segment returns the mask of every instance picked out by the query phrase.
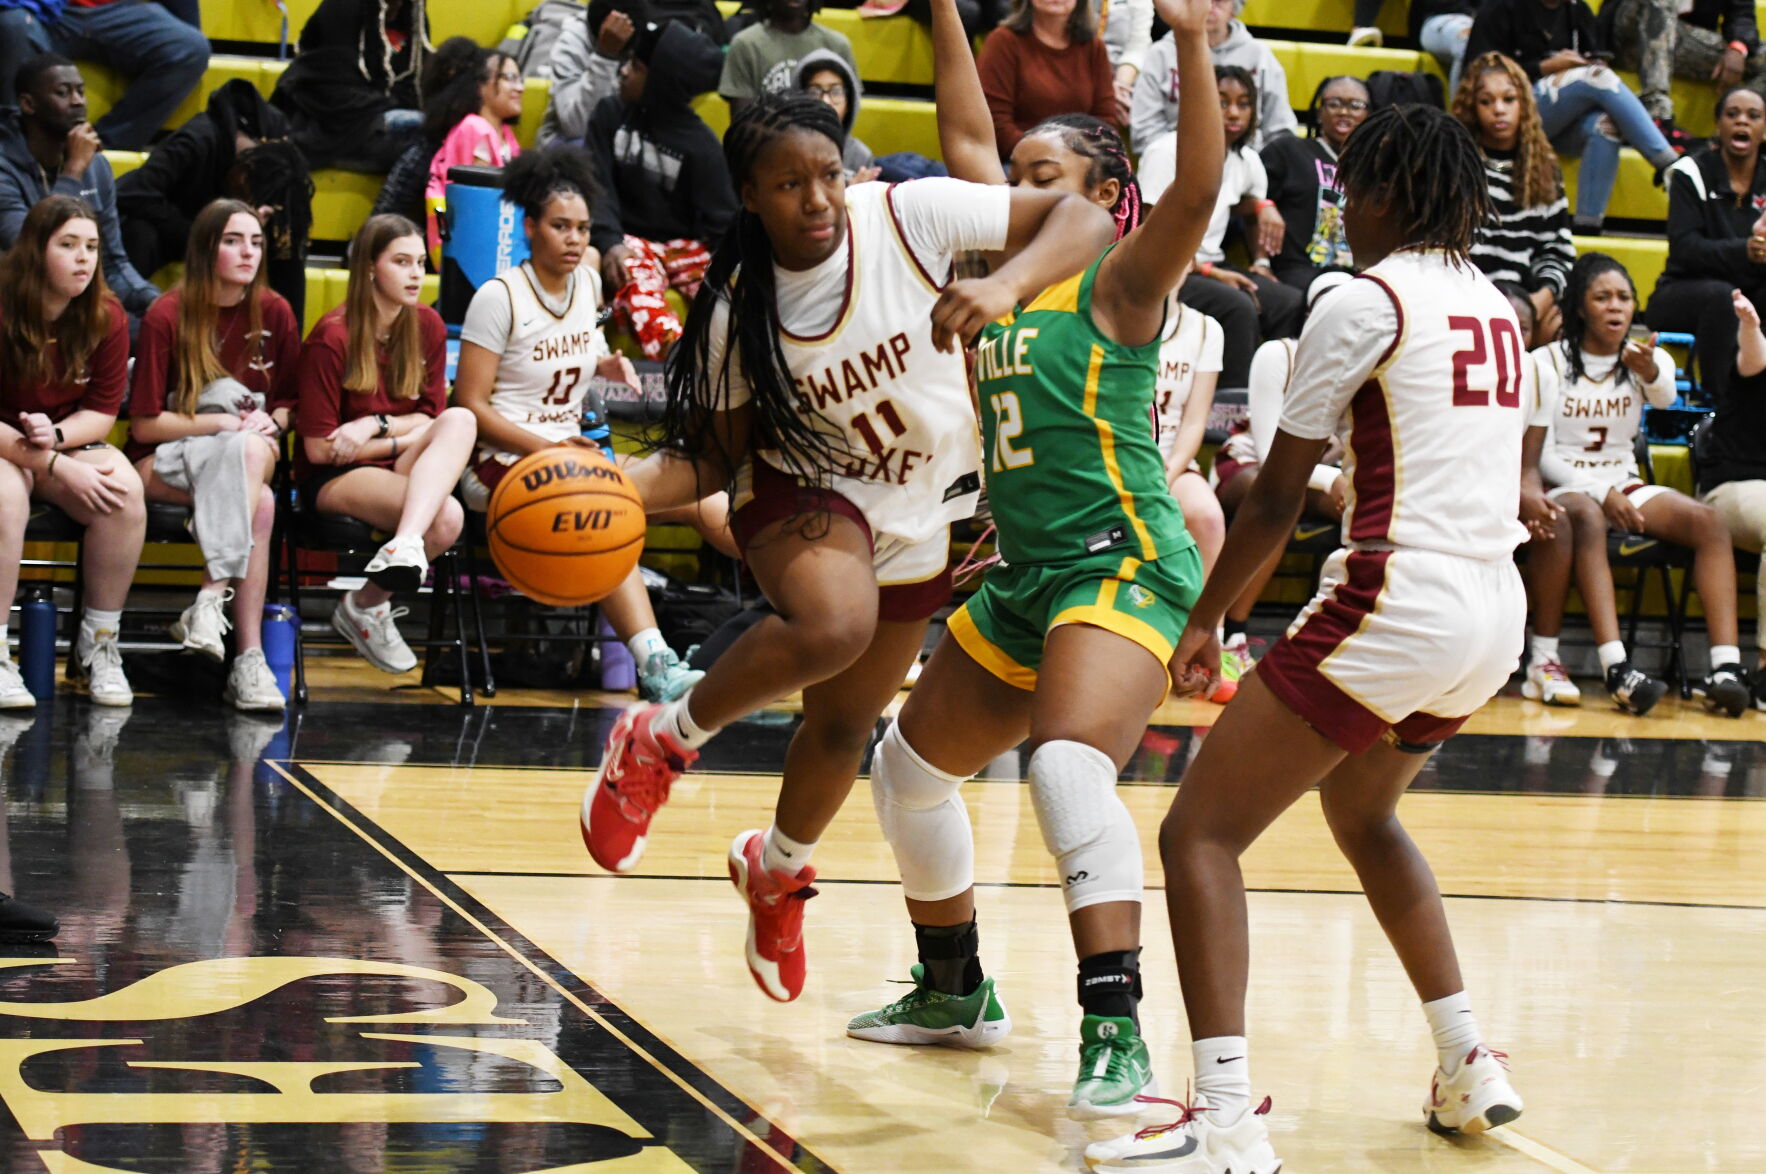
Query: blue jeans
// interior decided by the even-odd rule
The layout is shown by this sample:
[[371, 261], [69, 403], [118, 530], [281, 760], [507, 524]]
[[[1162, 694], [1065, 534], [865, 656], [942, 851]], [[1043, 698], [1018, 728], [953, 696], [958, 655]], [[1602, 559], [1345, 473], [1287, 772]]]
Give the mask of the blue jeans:
[[1419, 30], [1419, 39], [1422, 49], [1436, 57], [1449, 71], [1447, 97], [1450, 108], [1460, 83], [1466, 47], [1474, 18], [1465, 14], [1451, 13], [1431, 17], [1424, 21]]
[[[1616, 180], [1622, 142], [1633, 146], [1656, 168], [1664, 167], [1677, 158], [1636, 95], [1628, 90], [1612, 69], [1580, 67], [1535, 82], [1535, 95], [1544, 130], [1559, 154], [1582, 156], [1574, 217], [1579, 221], [1600, 221], [1603, 217]], [[1610, 120], [1617, 137], [1600, 129], [1603, 118]]]
[[[142, 150], [184, 99], [200, 82], [210, 58], [207, 37], [163, 6], [143, 0], [118, 0], [100, 8], [67, 7], [59, 24], [43, 25], [28, 17], [29, 28], [23, 30], [31, 52], [53, 51], [78, 60], [92, 60], [118, 71], [131, 80], [114, 107], [94, 125], [106, 148]], [[15, 48], [25, 48], [13, 34], [19, 10], [0, 11], [0, 39], [8, 48], [0, 53], [0, 69], [6, 69], [6, 59]], [[11, 69], [5, 85], [10, 89]]]

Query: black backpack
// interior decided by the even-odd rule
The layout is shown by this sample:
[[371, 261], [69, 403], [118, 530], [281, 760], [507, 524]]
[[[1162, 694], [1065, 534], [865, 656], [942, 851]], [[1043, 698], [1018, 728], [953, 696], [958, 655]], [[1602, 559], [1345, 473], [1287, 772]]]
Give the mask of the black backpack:
[[1389, 106], [1419, 104], [1445, 109], [1445, 87], [1440, 78], [1430, 73], [1380, 70], [1373, 73], [1365, 80], [1369, 91], [1371, 110], [1378, 111]]

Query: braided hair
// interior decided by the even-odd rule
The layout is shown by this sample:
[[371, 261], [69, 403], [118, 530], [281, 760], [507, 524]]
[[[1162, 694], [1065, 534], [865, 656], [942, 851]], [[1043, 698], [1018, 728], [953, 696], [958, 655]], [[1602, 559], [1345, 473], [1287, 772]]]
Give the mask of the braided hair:
[[[692, 459], [710, 455], [721, 457], [733, 476], [735, 461], [722, 448], [711, 424], [713, 414], [730, 408], [732, 367], [737, 367], [750, 392], [754, 412], [753, 447], [775, 450], [788, 472], [811, 485], [826, 486], [832, 469], [856, 459], [838, 428], [819, 414], [797, 391], [780, 343], [781, 323], [777, 306], [772, 242], [759, 215], [742, 208], [714, 252], [678, 343], [665, 364], [666, 397], [662, 417], [662, 442]], [[792, 132], [823, 135], [838, 151], [845, 140], [840, 119], [828, 104], [801, 94], [778, 93], [761, 96], [737, 114], [722, 142], [731, 180], [738, 191], [752, 179], [755, 164], [768, 149]], [[714, 314], [720, 300], [728, 310], [722, 338], [713, 340]], [[722, 362], [712, 362], [714, 341], [722, 353]]]
[[1107, 179], [1115, 179], [1119, 185], [1119, 195], [1110, 210], [1114, 218], [1118, 241], [1139, 226], [1144, 214], [1142, 195], [1121, 137], [1113, 127], [1090, 114], [1070, 113], [1050, 117], [1030, 129], [1025, 136], [1046, 135], [1056, 137], [1067, 150], [1089, 162], [1084, 182], [1087, 189], [1094, 189]]
[[[1627, 269], [1617, 260], [1608, 254], [1593, 252], [1580, 255], [1572, 267], [1559, 303], [1562, 316], [1562, 332], [1559, 344], [1573, 378], [1580, 379], [1587, 377], [1582, 352], [1588, 325], [1585, 301], [1588, 289], [1597, 278], [1609, 273], [1618, 273], [1626, 282], [1636, 304], [1636, 287]], [[1632, 373], [1622, 361], [1616, 361], [1614, 368], [1615, 383], [1620, 386], [1630, 381]]]
[[1387, 216], [1397, 221], [1402, 246], [1444, 249], [1454, 263], [1466, 263], [1476, 234], [1494, 215], [1480, 150], [1465, 127], [1446, 112], [1428, 105], [1394, 105], [1374, 113], [1352, 133], [1339, 157], [1338, 179], [1348, 200], [1367, 199], [1387, 203]]

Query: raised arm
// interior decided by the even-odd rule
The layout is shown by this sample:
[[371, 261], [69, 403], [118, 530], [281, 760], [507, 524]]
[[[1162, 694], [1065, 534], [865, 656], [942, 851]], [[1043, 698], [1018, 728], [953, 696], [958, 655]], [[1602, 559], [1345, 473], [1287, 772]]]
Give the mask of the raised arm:
[[1007, 175], [1000, 162], [993, 124], [971, 45], [963, 29], [955, 0], [932, 0], [931, 32], [934, 56], [936, 122], [944, 162], [952, 177], [978, 183], [1005, 184]]
[[[1225, 146], [1219, 104], [1211, 100], [1180, 103], [1176, 149], [1185, 179], [1166, 188], [1146, 220], [1101, 264], [1093, 292], [1093, 315], [1099, 330], [1127, 345], [1142, 345], [1156, 336], [1163, 318], [1165, 297], [1177, 286], [1202, 240], [1214, 210], [1224, 166]], [[1157, 0], [1159, 15], [1172, 27], [1179, 77], [1211, 77], [1213, 68], [1204, 26], [1209, 0]]]

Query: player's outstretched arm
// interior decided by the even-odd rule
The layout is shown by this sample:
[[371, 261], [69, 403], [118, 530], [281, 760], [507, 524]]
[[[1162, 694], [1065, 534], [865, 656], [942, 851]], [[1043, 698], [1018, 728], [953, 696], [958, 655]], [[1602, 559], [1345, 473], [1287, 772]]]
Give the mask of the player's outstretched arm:
[[[1180, 103], [1176, 156], [1181, 163], [1182, 179], [1167, 188], [1143, 224], [1127, 236], [1100, 267], [1093, 291], [1093, 320], [1110, 337], [1129, 345], [1143, 345], [1159, 332], [1165, 298], [1177, 286], [1201, 242], [1214, 210], [1225, 161], [1224, 133], [1218, 104], [1209, 100]], [[1179, 77], [1212, 77], [1213, 65], [1204, 28], [1209, 0], [1156, 0], [1157, 13], [1173, 30]]]
[[963, 28], [954, 0], [931, 0], [931, 32], [934, 56], [936, 120], [943, 161], [952, 176], [966, 181], [996, 185], [1006, 183], [1006, 175], [1001, 163], [991, 115], [987, 106], [972, 48]]
[[749, 404], [709, 414], [708, 425], [716, 438], [698, 457], [688, 457], [679, 450], [663, 448], [637, 461], [624, 465], [624, 472], [644, 502], [646, 513], [652, 515], [691, 505], [728, 487], [747, 453], [753, 410]]

